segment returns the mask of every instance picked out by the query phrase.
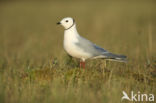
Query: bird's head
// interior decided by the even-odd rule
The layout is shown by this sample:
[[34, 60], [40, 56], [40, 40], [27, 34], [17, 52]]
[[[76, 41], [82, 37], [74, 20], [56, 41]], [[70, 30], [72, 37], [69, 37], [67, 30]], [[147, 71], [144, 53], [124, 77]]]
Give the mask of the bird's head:
[[65, 17], [67, 18], [63, 18], [60, 22], [56, 23], [59, 25], [62, 25], [66, 30], [72, 28], [70, 27], [74, 26], [75, 22], [73, 18], [69, 17]]

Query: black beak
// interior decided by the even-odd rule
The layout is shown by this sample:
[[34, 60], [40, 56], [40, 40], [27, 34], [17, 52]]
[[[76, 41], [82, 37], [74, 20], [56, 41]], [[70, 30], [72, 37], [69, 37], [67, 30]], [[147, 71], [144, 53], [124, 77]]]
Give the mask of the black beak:
[[60, 25], [62, 23], [58, 22], [57, 25]]

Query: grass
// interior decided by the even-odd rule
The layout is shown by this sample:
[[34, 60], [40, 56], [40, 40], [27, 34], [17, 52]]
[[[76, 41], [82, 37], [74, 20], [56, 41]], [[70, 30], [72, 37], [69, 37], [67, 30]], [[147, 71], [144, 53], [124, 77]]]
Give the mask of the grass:
[[[151, 94], [156, 94], [156, 49], [154, 45], [156, 42], [155, 37], [156, 29], [156, 22], [155, 1], [130, 1], [121, 1], [117, 2], [113, 1], [99, 1], [95, 2], [93, 1], [70, 1], [28, 2], [0, 2], [0, 14], [1, 12], [0, 21], [0, 102], [3, 103], [76, 103], [121, 103], [122, 91], [126, 91], [129, 96], [131, 91]], [[80, 34], [97, 44], [114, 53], [123, 54], [128, 56], [128, 64], [107, 61], [107, 67], [102, 71], [104, 67], [104, 60], [88, 60], [86, 66], [85, 70], [79, 68], [79, 60], [68, 56], [63, 49], [63, 28], [56, 26], [56, 22], [67, 16], [72, 16], [76, 21], [78, 30]], [[123, 103], [131, 103], [130, 101], [124, 100]]]

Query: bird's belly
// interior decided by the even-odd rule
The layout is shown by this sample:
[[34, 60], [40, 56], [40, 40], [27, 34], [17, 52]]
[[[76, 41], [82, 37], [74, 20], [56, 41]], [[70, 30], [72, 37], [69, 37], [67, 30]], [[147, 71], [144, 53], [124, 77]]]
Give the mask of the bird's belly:
[[64, 48], [67, 53], [73, 57], [79, 58], [82, 59], [87, 59], [91, 57], [91, 55], [85, 52], [75, 45], [75, 43], [71, 43], [68, 42], [64, 43]]

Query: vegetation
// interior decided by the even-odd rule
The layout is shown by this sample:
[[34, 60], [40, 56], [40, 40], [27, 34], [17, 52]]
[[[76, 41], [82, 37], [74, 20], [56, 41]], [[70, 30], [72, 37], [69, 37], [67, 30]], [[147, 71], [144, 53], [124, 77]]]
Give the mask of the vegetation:
[[[111, 1], [110, 2], [106, 1], [59, 1], [37, 2], [0, 2], [0, 78], [0, 103], [121, 103], [122, 91], [126, 91], [129, 96], [131, 91], [150, 94], [156, 94], [156, 48], [154, 45], [156, 42], [155, 36], [156, 32], [156, 11], [155, 1], [127, 1], [124, 0], [119, 2]], [[79, 68], [79, 60], [68, 56], [63, 49], [63, 28], [55, 25], [57, 24], [55, 23], [68, 16], [75, 18], [79, 33], [90, 40], [111, 52], [120, 54], [124, 54], [128, 56], [128, 64], [108, 61], [105, 69], [104, 65], [104, 60], [88, 60], [86, 66], [85, 70]], [[131, 103], [127, 100], [124, 100], [123, 103]]]

